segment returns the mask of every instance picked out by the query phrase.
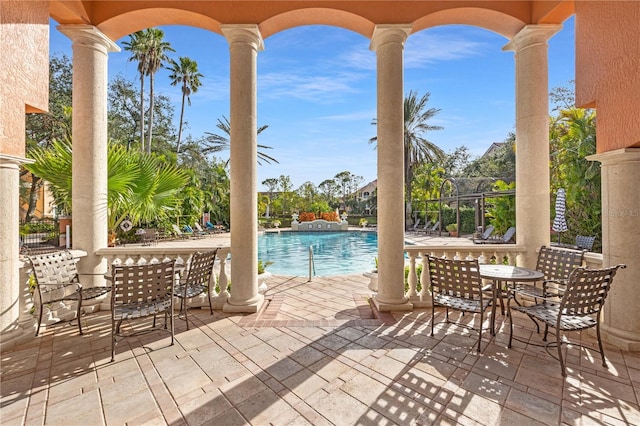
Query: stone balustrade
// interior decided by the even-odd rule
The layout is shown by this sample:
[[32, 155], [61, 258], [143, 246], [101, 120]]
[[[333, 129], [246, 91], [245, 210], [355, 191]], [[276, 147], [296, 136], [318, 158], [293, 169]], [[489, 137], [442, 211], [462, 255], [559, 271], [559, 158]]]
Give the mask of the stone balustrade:
[[[403, 248], [408, 256], [407, 264], [409, 268], [407, 296], [414, 307], [427, 307], [431, 305], [431, 299], [428, 291], [429, 283], [425, 254], [461, 259], [471, 259], [478, 258], [481, 263], [489, 263], [497, 260], [514, 266], [517, 262], [517, 257], [526, 251], [524, 247], [508, 244], [506, 245], [446, 246], [435, 246], [413, 245]], [[191, 247], [129, 247], [102, 248], [95, 253], [106, 259], [107, 264], [120, 263], [130, 264], [137, 263], [158, 262], [169, 259], [176, 259], [178, 263], [186, 264], [190, 256], [199, 248]], [[20, 304], [21, 312], [19, 324], [14, 333], [4, 335], [3, 339], [10, 343], [23, 335], [32, 335], [35, 325], [35, 319], [31, 312], [34, 305], [33, 295], [29, 290], [29, 281], [30, 267], [28, 262], [21, 262], [20, 275], [23, 290]], [[229, 266], [227, 260], [231, 251], [230, 246], [218, 247], [218, 254], [215, 268], [216, 274], [212, 275], [212, 288], [216, 291], [212, 295], [212, 302], [214, 309], [221, 309], [230, 295], [228, 287], [230, 280]], [[63, 302], [59, 302], [55, 306], [51, 306], [44, 319], [44, 323], [54, 322], [76, 312]], [[92, 312], [98, 309], [110, 310], [110, 293], [102, 298], [86, 300], [82, 308], [87, 312]], [[602, 268], [602, 254], [588, 252], [585, 257], [586, 266], [590, 268]], [[207, 295], [200, 295], [189, 302], [189, 307], [200, 307], [208, 309]], [[85, 252], [73, 250], [74, 255], [79, 258], [86, 256]], [[418, 275], [418, 265], [423, 267]]]
[[[408, 290], [406, 295], [414, 307], [431, 307], [431, 294], [428, 292], [429, 284], [428, 267], [426, 259], [426, 255], [459, 259], [478, 259], [479, 263], [503, 263], [516, 266], [518, 254], [526, 252], [526, 248], [509, 244], [496, 244], [494, 245], [454, 246], [441, 246], [421, 245], [405, 246], [404, 250], [408, 257], [409, 272], [408, 277]], [[589, 268], [602, 268], [602, 255], [597, 253], [587, 253], [585, 257], [585, 266]], [[417, 265], [421, 265], [422, 269], [418, 271]]]
[[[175, 259], [177, 264], [186, 265], [191, 255], [199, 249], [190, 247], [117, 247], [98, 250], [97, 254], [106, 258], [109, 265], [116, 263], [131, 264], [143, 264], [151, 262], [159, 262]], [[231, 251], [229, 246], [219, 247], [215, 266], [214, 267], [216, 273], [212, 275], [212, 280], [211, 287], [214, 292], [212, 295], [212, 305], [214, 309], [221, 309], [230, 295], [228, 288], [230, 274], [227, 267], [227, 260]], [[189, 300], [187, 304], [191, 307], [202, 307], [208, 309], [207, 295], [203, 294]], [[109, 298], [107, 297], [104, 301], [100, 309], [109, 309]], [[210, 250], [215, 249], [215, 247], [205, 249]]]

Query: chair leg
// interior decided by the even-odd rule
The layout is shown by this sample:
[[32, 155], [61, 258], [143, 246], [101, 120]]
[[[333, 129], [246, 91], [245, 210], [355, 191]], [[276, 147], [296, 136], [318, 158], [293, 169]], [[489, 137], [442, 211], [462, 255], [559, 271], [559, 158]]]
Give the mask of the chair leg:
[[39, 315], [36, 332], [36, 337], [38, 336], [40, 327], [41, 325], [43, 313], [43, 304], [44, 303], [40, 302], [40, 308]]
[[213, 315], [212, 304], [210, 294], [211, 296], [211, 292], [207, 292], [207, 297], [209, 304], [210, 310], [210, 314]]
[[[562, 354], [561, 341], [561, 334], [560, 329], [556, 330], [556, 341], [558, 352], [558, 357], [560, 362], [561, 368], [561, 372], [563, 377], [566, 377], [566, 371]], [[546, 332], [548, 327], [546, 327], [545, 330], [545, 335], [546, 337]]]
[[599, 312], [597, 316], [596, 330], [598, 343], [601, 356], [602, 362], [603, 367], [608, 368], [605, 358], [604, 351], [601, 338], [600, 329], [600, 317]]
[[165, 311], [165, 325], [166, 323], [166, 316], [168, 313], [170, 325], [171, 343], [171, 345], [174, 345], [174, 319], [173, 308], [173, 304], [172, 304], [169, 312]]
[[115, 339], [116, 331], [119, 330], [119, 323], [117, 326], [115, 320], [112, 316], [111, 332], [111, 336], [112, 340], [111, 345], [111, 362], [114, 362], [115, 356]]
[[478, 345], [477, 352], [480, 353], [481, 351], [481, 346], [482, 330], [482, 326], [484, 318], [484, 312], [481, 312], [480, 319], [479, 330]]
[[431, 326], [431, 336], [434, 336], [434, 329], [435, 311], [435, 306], [433, 303], [433, 299], [432, 301], [432, 305]]
[[[513, 319], [512, 314], [510, 310], [510, 300], [512, 299], [508, 299], [507, 302], [507, 312], [509, 320], [509, 337], [508, 348], [512, 348], [513, 330]], [[514, 297], [515, 299], [515, 294]]]
[[82, 325], [81, 324], [81, 316], [82, 300], [82, 296], [81, 294], [78, 301], [77, 312], [77, 317], [79, 332], [80, 335], [83, 335]]
[[545, 324], [545, 328], [544, 332], [543, 341], [547, 342], [548, 330], [548, 324]]
[[186, 302], [186, 298], [182, 299], [181, 300], [181, 311], [183, 311], [187, 330], [189, 330], [189, 326], [188, 315], [187, 310], [188, 312], [188, 307]]

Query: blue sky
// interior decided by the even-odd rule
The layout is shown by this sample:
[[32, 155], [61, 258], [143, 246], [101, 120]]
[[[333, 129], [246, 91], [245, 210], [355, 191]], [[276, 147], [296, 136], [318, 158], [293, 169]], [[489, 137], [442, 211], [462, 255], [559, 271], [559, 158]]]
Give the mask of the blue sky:
[[[266, 38], [265, 50], [258, 54], [258, 124], [270, 126], [259, 136], [259, 143], [273, 147], [268, 153], [279, 160], [280, 164], [264, 164], [258, 168], [258, 186], [265, 179], [287, 174], [296, 188], [307, 180], [317, 184], [345, 170], [363, 177], [365, 183], [376, 179], [376, 152], [368, 141], [376, 132], [371, 122], [376, 115], [376, 60], [368, 39], [351, 31], [327, 26], [307, 26], [290, 29]], [[427, 135], [429, 139], [447, 152], [465, 144], [474, 155], [480, 155], [494, 142], [501, 142], [514, 130], [515, 110], [514, 53], [501, 51], [508, 40], [492, 32], [469, 26], [445, 26], [422, 31], [410, 36], [405, 45], [405, 92], [431, 93], [428, 106], [442, 110], [430, 123], [445, 128]], [[227, 41], [220, 35], [198, 29], [180, 26], [165, 26], [165, 38], [176, 51], [171, 57], [187, 56], [196, 61], [204, 77], [199, 91], [191, 96], [192, 106], [185, 109], [185, 119], [188, 123], [184, 132], [198, 138], [206, 132], [217, 132], [216, 119], [229, 115], [229, 54]], [[574, 21], [572, 17], [549, 42], [549, 87], [567, 86], [574, 77]], [[109, 54], [109, 78], [121, 73], [131, 80], [138, 82], [136, 63], [128, 61], [129, 51]], [[176, 128], [179, 117], [181, 94], [179, 88], [170, 86], [167, 71], [162, 69], [156, 76], [156, 92], [168, 96], [175, 102]], [[54, 22], [51, 28], [51, 55], [62, 52], [71, 56], [71, 41], [56, 30]], [[116, 41], [120, 46], [128, 37]]]

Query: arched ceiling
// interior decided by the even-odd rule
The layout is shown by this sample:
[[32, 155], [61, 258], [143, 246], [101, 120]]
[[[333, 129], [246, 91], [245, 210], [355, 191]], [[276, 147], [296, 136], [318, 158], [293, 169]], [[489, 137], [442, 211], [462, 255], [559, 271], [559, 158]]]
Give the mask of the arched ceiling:
[[226, 24], [257, 24], [264, 38], [286, 29], [302, 25], [331, 25], [351, 30], [370, 38], [376, 24], [412, 24], [414, 32], [434, 26], [452, 24], [466, 24], [488, 29], [511, 39], [526, 24], [561, 23], [573, 13], [573, 0], [468, 0], [464, 1], [448, 0], [343, 1], [329, 0], [300, 0], [278, 1], [241, 0], [152, 1], [148, 0], [130, 1], [108, 0], [52, 0], [50, 4], [50, 16], [60, 24], [83, 24], [94, 25], [114, 41], [140, 29], [163, 25], [186, 25], [221, 33], [220, 26]]

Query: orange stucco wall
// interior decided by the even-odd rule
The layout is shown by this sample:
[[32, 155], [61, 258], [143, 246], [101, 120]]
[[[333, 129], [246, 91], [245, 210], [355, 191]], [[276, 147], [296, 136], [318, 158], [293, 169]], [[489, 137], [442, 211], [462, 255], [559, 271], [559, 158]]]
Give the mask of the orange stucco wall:
[[0, 109], [2, 116], [0, 123], [0, 153], [23, 157], [25, 150], [25, 112], [35, 112], [48, 110], [49, 31], [49, 1], [31, 1], [1, 0], [0, 5], [0, 33], [2, 41], [0, 47], [0, 70], [2, 77], [0, 88]]
[[597, 151], [600, 153], [627, 147], [640, 147], [640, 1], [592, 1], [575, 3], [576, 20], [576, 105], [584, 107], [596, 107], [598, 116], [597, 131]]

